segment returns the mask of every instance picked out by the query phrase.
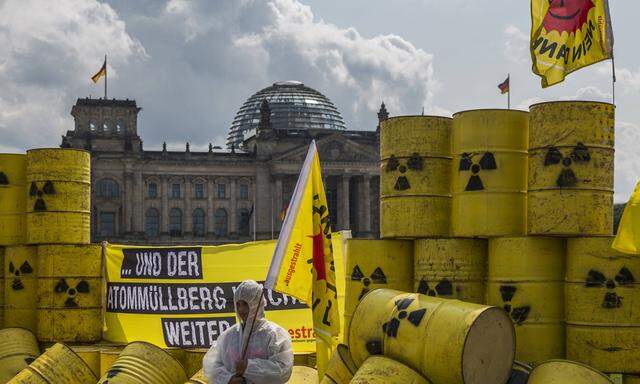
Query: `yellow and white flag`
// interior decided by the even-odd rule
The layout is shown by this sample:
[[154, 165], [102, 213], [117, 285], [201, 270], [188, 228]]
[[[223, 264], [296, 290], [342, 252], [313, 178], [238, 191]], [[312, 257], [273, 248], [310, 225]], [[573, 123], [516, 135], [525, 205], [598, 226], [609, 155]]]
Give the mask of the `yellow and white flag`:
[[340, 330], [335, 271], [331, 237], [331, 226], [327, 201], [322, 179], [320, 163], [316, 145], [314, 140], [310, 146], [292, 197], [272, 259], [265, 284], [267, 288], [296, 297], [304, 301], [312, 308], [315, 336], [331, 347], [334, 337], [338, 336]]
[[624, 210], [612, 248], [621, 252], [631, 254], [640, 254], [640, 182], [638, 182]]
[[531, 14], [532, 22], [530, 47], [533, 65], [532, 69], [535, 74], [541, 76], [543, 88], [562, 82], [567, 75], [579, 69], [613, 57], [613, 36], [608, 4], [608, 0], [531, 0]]

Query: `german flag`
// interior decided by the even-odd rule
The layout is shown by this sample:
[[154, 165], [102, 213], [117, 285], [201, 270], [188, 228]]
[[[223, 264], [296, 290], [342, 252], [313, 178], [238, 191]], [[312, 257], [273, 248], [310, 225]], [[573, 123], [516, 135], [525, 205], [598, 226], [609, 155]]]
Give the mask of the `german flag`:
[[102, 67], [101, 68], [96, 74], [91, 77], [91, 80], [95, 83], [97, 83], [101, 77], [106, 76], [107, 74], [107, 67], [106, 56]]
[[500, 90], [502, 95], [509, 92], [509, 77], [507, 77], [505, 81], [499, 84], [498, 87]]

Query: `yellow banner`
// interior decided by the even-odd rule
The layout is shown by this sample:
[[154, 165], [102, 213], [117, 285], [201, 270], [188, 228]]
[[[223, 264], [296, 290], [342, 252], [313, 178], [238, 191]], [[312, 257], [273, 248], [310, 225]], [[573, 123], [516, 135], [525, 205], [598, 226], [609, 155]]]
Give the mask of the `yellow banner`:
[[531, 52], [533, 64], [533, 72], [542, 77], [542, 86], [547, 87], [562, 82], [567, 75], [583, 67], [608, 59], [612, 57], [613, 38], [607, 0], [531, 0], [532, 27], [531, 32]]
[[[216, 340], [219, 334], [236, 322], [232, 293], [240, 282], [247, 279], [261, 281], [266, 274], [276, 241], [263, 241], [252, 243], [217, 246], [144, 247], [107, 244], [105, 249], [106, 265], [105, 320], [103, 338], [109, 342], [126, 343], [137, 340], [146, 341], [162, 347], [207, 348]], [[266, 317], [289, 331], [295, 353], [315, 352], [315, 340], [311, 311], [305, 304], [290, 296], [273, 291], [265, 290], [265, 297], [267, 301]], [[340, 266], [337, 270], [341, 277], [340, 292], [344, 292], [344, 272], [342, 254], [342, 233], [333, 233], [334, 258]], [[344, 296], [339, 297], [339, 307], [344, 308]]]

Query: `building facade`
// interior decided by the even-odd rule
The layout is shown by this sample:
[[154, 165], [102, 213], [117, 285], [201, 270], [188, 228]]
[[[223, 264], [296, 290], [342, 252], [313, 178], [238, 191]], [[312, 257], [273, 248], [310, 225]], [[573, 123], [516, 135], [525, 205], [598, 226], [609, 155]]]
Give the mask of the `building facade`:
[[[144, 244], [215, 244], [277, 238], [284, 215], [310, 142], [315, 138], [319, 151], [331, 217], [334, 230], [351, 230], [354, 237], [376, 237], [379, 231], [379, 139], [377, 131], [350, 131], [345, 128], [335, 107], [320, 93], [297, 82], [284, 82], [275, 84], [253, 95], [239, 111], [229, 135], [228, 148], [223, 150], [210, 144], [207, 152], [191, 151], [187, 142], [184, 151], [168, 151], [165, 144], [161, 150], [146, 151], [136, 129], [140, 109], [134, 100], [78, 99], [71, 112], [76, 124], [62, 139], [62, 147], [81, 148], [91, 151], [92, 191], [92, 241]], [[330, 120], [326, 126], [320, 120], [324, 114]], [[381, 110], [380, 118], [386, 118], [386, 111]], [[325, 107], [336, 111], [331, 113], [324, 111]]]

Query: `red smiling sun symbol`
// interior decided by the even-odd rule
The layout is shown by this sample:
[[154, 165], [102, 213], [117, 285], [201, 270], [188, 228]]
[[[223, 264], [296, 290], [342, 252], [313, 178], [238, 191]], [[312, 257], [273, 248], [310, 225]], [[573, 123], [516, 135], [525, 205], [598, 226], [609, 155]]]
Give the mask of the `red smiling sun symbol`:
[[549, 0], [549, 9], [543, 21], [543, 27], [549, 32], [552, 30], [558, 31], [561, 35], [562, 32], [574, 33], [579, 29], [587, 22], [589, 11], [595, 7], [592, 0]]

